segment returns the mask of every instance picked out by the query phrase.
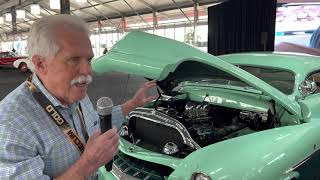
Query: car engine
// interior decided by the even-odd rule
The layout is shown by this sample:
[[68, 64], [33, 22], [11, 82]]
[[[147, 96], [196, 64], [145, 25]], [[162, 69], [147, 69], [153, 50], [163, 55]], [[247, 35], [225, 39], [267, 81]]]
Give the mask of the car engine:
[[167, 98], [165, 99], [157, 100], [152, 107], [144, 108], [137, 108], [129, 114], [128, 123], [123, 128], [122, 136], [135, 145], [155, 152], [159, 152], [177, 157], [183, 157], [200, 148], [217, 142], [236, 137], [275, 127], [279, 123], [271, 112], [255, 112], [231, 108], [214, 105], [212, 105], [207, 102], [196, 102], [183, 99]]

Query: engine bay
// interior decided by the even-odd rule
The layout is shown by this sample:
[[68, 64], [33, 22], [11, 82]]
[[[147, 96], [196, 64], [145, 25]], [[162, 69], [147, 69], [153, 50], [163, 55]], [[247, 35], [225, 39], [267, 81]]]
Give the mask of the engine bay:
[[154, 151], [178, 157], [182, 157], [186, 156], [195, 150], [205, 146], [236, 137], [279, 126], [279, 122], [275, 117], [273, 109], [266, 112], [256, 112], [231, 108], [209, 104], [208, 102], [199, 102], [183, 99], [171, 98], [158, 99], [153, 106], [146, 108], [139, 108], [129, 114], [128, 124], [126, 126], [127, 132], [123, 137], [132, 143], [138, 146]]

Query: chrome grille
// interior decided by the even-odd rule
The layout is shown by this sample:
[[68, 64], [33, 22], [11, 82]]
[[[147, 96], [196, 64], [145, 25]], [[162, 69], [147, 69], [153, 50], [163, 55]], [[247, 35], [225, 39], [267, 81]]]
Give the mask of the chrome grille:
[[126, 155], [120, 152], [114, 158], [113, 168], [112, 173], [120, 179], [133, 179], [154, 180], [164, 180], [173, 170], [169, 167], [164, 166], [134, 158]]

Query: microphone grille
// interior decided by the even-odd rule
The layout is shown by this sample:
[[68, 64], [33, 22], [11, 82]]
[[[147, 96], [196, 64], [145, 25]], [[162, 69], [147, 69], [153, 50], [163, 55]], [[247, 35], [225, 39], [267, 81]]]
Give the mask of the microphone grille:
[[112, 100], [108, 97], [102, 97], [98, 99], [97, 104], [97, 111], [99, 115], [106, 115], [111, 114], [112, 110], [113, 104]]

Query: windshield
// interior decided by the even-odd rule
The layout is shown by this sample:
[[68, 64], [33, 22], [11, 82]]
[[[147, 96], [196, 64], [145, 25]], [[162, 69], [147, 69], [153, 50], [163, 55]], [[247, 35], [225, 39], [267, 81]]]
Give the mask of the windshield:
[[[214, 84], [228, 85], [232, 86], [245, 87], [250, 87], [250, 85], [231, 75], [225, 72], [202, 63], [192, 61], [188, 61], [180, 64], [174, 73], [170, 74], [162, 84], [162, 87], [175, 87], [181, 82], [186, 81], [199, 83]], [[240, 65], [236, 65], [240, 68], [248, 72], [272, 86], [285, 94], [292, 94], [295, 80], [294, 73], [286, 70], [266, 67], [259, 67]], [[164, 82], [172, 82], [170, 85]]]
[[13, 52], [8, 52], [10, 53], [10, 57], [16, 57], [17, 55], [17, 54]]
[[271, 68], [263, 67], [243, 66], [239, 65], [238, 67], [250, 73], [274, 87], [279, 90], [285, 94], [292, 94], [293, 92], [294, 87], [295, 77], [294, 73], [291, 72], [286, 70], [280, 69]]
[[[293, 93], [294, 83], [295, 79], [294, 78], [294, 74], [288, 71], [270, 68], [261, 67], [241, 66], [237, 66], [240, 68], [250, 73], [255, 76], [264, 81], [275, 88], [288, 95]], [[195, 78], [193, 78], [193, 82], [197, 80], [197, 83], [220, 84], [233, 86], [246, 87], [251, 87], [248, 84], [230, 75], [227, 75], [225, 72], [221, 71], [215, 71], [215, 73], [211, 75], [210, 79], [209, 77], [200, 79], [199, 77]]]

